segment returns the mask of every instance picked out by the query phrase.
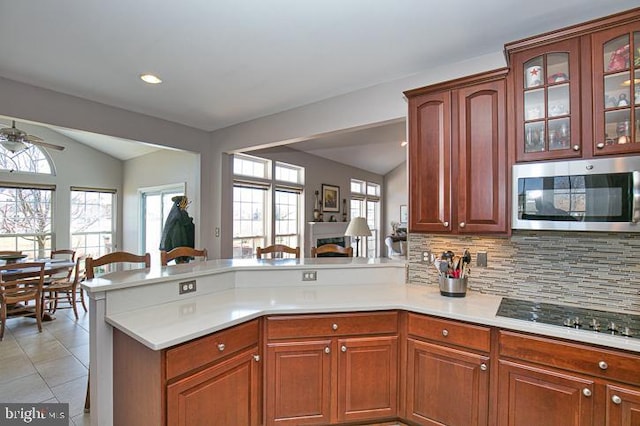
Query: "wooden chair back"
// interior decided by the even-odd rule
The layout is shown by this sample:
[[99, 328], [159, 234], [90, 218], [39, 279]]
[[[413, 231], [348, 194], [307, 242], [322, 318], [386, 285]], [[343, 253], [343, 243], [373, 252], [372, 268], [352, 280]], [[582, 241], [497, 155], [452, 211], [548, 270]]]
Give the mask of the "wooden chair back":
[[95, 268], [102, 266], [114, 264], [132, 263], [143, 264], [145, 268], [149, 268], [151, 263], [149, 253], [145, 253], [144, 255], [139, 255], [132, 253], [121, 251], [109, 253], [98, 258], [87, 257], [86, 262], [86, 278], [91, 279], [95, 278]]
[[[69, 249], [60, 249], [58, 250], [52, 250], [50, 255], [51, 259], [65, 259], [70, 261], [75, 262], [76, 251]], [[70, 267], [67, 272], [60, 272], [52, 275], [44, 281], [49, 282], [54, 280], [65, 279], [70, 280], [74, 268]]]
[[280, 244], [276, 244], [265, 247], [266, 248], [257, 247], [256, 251], [256, 255], [257, 259], [262, 259], [262, 256], [266, 254], [271, 254], [271, 258], [282, 258], [283, 253], [292, 254], [296, 258], [300, 258], [300, 247], [295, 247], [295, 248]]
[[[33, 276], [28, 278], [8, 279], [3, 279], [2, 275], [2, 271], [15, 269], [17, 264], [0, 265], [0, 340], [3, 338], [5, 329], [6, 321], [8, 316], [16, 316], [35, 315], [38, 329], [41, 333], [42, 329], [42, 295], [44, 280], [44, 271], [45, 263], [39, 262], [24, 262], [19, 264], [20, 269], [33, 270]], [[35, 309], [26, 303], [32, 300], [35, 302]]]
[[163, 250], [160, 251], [161, 263], [162, 266], [166, 266], [169, 262], [178, 258], [184, 257], [197, 258], [195, 257], [201, 258], [202, 261], [206, 261], [208, 256], [206, 249], [197, 249], [189, 247], [183, 246], [185, 247], [177, 247], [173, 249], [168, 252]]
[[311, 247], [311, 257], [313, 258], [318, 257], [319, 254], [327, 254], [329, 253], [335, 256], [349, 257], [353, 257], [353, 247], [346, 247], [346, 248], [336, 244], [325, 244], [318, 247]]
[[[49, 304], [49, 311], [54, 314], [57, 309], [69, 308], [73, 309], [75, 318], [78, 319], [76, 304], [81, 302], [86, 313], [87, 309], [83, 299], [84, 295], [79, 287], [79, 283], [85, 279], [86, 273], [85, 269], [87, 256], [79, 256], [72, 270], [73, 278], [70, 276], [66, 279], [55, 280], [44, 287], [43, 300], [45, 304], [42, 309], [46, 309], [46, 305]], [[67, 306], [58, 306], [58, 302], [65, 299], [68, 304]]]

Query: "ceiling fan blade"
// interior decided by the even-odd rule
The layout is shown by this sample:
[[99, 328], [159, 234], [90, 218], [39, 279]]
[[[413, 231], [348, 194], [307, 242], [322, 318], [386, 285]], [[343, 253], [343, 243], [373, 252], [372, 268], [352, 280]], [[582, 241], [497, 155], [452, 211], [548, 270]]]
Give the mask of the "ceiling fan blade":
[[43, 142], [45, 141], [41, 138], [37, 136], [31, 135], [27, 135], [24, 137], [24, 141], [26, 141], [30, 143], [34, 143]]
[[32, 144], [35, 145], [41, 146], [52, 149], [62, 151], [66, 148], [63, 146], [47, 143], [41, 140], [39, 141], [32, 140], [27, 140], [27, 142]]

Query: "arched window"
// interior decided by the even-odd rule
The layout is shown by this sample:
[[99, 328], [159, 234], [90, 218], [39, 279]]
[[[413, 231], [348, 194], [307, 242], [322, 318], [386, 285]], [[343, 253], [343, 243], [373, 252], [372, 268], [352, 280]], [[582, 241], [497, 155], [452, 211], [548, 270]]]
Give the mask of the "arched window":
[[30, 145], [24, 149], [14, 153], [0, 144], [0, 170], [11, 172], [32, 173], [47, 174], [51, 175], [54, 174], [54, 167], [50, 157], [46, 151], [35, 145]]

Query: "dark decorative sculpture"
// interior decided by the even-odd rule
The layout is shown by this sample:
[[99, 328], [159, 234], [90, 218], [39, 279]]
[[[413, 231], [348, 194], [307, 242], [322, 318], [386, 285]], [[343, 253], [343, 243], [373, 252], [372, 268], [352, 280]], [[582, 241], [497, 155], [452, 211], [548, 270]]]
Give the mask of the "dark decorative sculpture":
[[[185, 210], [189, 203], [186, 196], [176, 196], [171, 199], [174, 203], [165, 222], [160, 242], [160, 250], [169, 251], [177, 247], [185, 246], [194, 248], [195, 244], [195, 227], [192, 219]], [[188, 263], [190, 259], [189, 257], [176, 258], [176, 263]]]

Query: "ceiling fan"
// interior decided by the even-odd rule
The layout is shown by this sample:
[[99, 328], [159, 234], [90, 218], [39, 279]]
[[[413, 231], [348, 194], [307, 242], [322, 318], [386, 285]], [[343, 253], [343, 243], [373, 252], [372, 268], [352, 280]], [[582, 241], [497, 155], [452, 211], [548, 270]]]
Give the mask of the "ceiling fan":
[[47, 143], [41, 138], [33, 135], [29, 135], [25, 132], [17, 128], [16, 129], [15, 120], [12, 123], [12, 127], [0, 128], [0, 145], [12, 153], [16, 153], [28, 148], [29, 144], [41, 146], [61, 151], [65, 149], [65, 147], [58, 145]]

